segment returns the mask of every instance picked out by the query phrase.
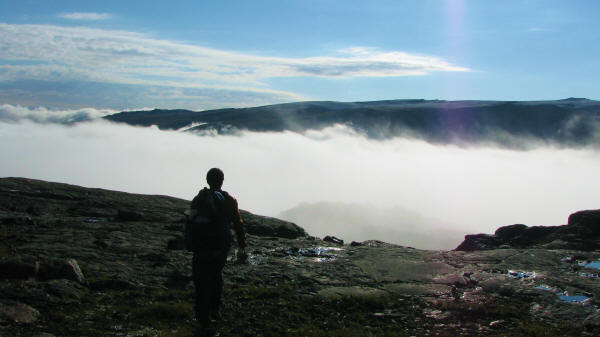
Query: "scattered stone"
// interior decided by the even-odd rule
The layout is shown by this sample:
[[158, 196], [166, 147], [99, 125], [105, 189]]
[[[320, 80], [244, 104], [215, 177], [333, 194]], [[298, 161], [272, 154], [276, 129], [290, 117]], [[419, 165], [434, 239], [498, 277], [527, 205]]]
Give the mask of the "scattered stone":
[[352, 241], [350, 244], [350, 246], [355, 247], [359, 246], [363, 246], [364, 244], [360, 242]]
[[66, 279], [75, 281], [85, 285], [86, 281], [85, 278], [76, 260], [74, 259], [68, 259], [64, 260], [56, 259], [50, 259], [41, 262], [39, 268], [38, 279], [42, 280], [59, 279]]
[[18, 302], [2, 301], [0, 304], [0, 324], [13, 323], [21, 323], [28, 324], [35, 323], [38, 319], [40, 315], [39, 311], [32, 307], [28, 305]]
[[344, 243], [344, 241], [343, 240], [338, 238], [334, 236], [325, 236], [325, 239], [324, 237], [323, 241], [330, 242], [336, 244], [343, 245]]
[[86, 295], [87, 289], [80, 284], [76, 282], [70, 280], [64, 279], [56, 279], [48, 281], [45, 285], [45, 289], [47, 293], [53, 295], [57, 297], [64, 303], [73, 303], [78, 302]]
[[429, 309], [425, 310], [424, 309], [424, 314], [429, 318], [436, 320], [444, 320], [450, 317], [451, 313], [447, 311]]
[[498, 327], [504, 323], [504, 320], [496, 320], [494, 321], [493, 321], [489, 323], [489, 327], [496, 328], [494, 327]]
[[469, 284], [469, 280], [463, 276], [462, 275], [454, 274], [446, 274], [435, 278], [435, 282], [440, 284], [453, 285], [459, 287], [464, 287], [468, 285]]
[[490, 278], [479, 283], [479, 284], [483, 289], [485, 291], [489, 293], [493, 293], [498, 292], [501, 287], [503, 284], [502, 282], [495, 278]]
[[354, 297], [370, 297], [378, 295], [384, 295], [388, 293], [379, 289], [364, 287], [352, 286], [354, 287], [333, 287], [322, 289], [316, 294], [321, 297], [328, 298], [333, 299], [331, 298]]

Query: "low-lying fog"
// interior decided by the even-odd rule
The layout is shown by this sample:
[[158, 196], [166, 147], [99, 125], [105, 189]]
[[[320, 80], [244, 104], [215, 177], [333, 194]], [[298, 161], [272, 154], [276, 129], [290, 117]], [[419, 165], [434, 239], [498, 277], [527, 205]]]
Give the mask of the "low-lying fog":
[[566, 223], [568, 215], [576, 210], [600, 208], [597, 193], [600, 188], [600, 157], [597, 150], [538, 147], [526, 152], [488, 147], [463, 147], [432, 145], [419, 140], [399, 138], [385, 141], [368, 140], [341, 126], [305, 134], [285, 133], [245, 133], [235, 136], [200, 136], [187, 133], [159, 131], [155, 128], [139, 128], [96, 120], [71, 126], [22, 121], [0, 122], [0, 177], [17, 176], [139, 193], [162, 194], [191, 199], [204, 184], [205, 172], [212, 167], [221, 167], [225, 173], [224, 188], [237, 197], [241, 208], [255, 213], [285, 218], [294, 221], [316, 236], [333, 235], [346, 240], [378, 239], [419, 248], [452, 249], [460, 243], [464, 234], [485, 232], [492, 233], [498, 226], [519, 223], [531, 225], [558, 225]]

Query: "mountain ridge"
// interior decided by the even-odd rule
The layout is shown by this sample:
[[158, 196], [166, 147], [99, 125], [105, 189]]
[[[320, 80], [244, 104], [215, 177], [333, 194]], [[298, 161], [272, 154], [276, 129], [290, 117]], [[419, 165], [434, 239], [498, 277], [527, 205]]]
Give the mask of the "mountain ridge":
[[455, 101], [414, 99], [353, 102], [315, 101], [288, 103], [245, 108], [229, 108], [203, 111], [175, 110], [128, 111], [106, 116], [107, 120], [139, 126], [155, 125], [161, 130], [177, 130], [190, 126], [186, 131], [195, 132], [215, 131], [219, 134], [230, 134], [242, 131], [265, 132], [278, 132], [289, 131], [301, 133], [311, 130], [320, 130], [338, 124], [342, 124], [372, 139], [387, 139], [395, 137], [417, 137], [433, 143], [493, 143], [508, 147], [519, 147], [519, 143], [531, 140], [571, 147], [596, 146], [600, 145], [597, 132], [600, 127], [600, 102], [582, 98], [568, 98], [554, 101], [492, 101], [470, 100]]

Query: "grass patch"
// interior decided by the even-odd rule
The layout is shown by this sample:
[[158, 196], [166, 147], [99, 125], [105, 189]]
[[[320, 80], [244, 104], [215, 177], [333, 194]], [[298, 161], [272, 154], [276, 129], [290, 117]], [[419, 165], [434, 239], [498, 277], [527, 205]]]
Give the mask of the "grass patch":
[[564, 337], [581, 336], [582, 330], [577, 328], [561, 325], [557, 326], [553, 326], [536, 322], [523, 322], [515, 328], [503, 332], [499, 332], [494, 336], [519, 337], [527, 336], [532, 337]]
[[[260, 284], [228, 284], [225, 289], [222, 312], [223, 320], [215, 326], [215, 331], [222, 336], [419, 336], [431, 335], [452, 336], [458, 332], [452, 325], [457, 323], [474, 335], [478, 334], [478, 326], [487, 327], [492, 320], [504, 320], [503, 325], [496, 329], [488, 329], [486, 334], [500, 336], [577, 336], [582, 331], [569, 327], [554, 327], [531, 320], [527, 299], [513, 298], [496, 298], [481, 304], [473, 304], [462, 302], [448, 302], [433, 306], [418, 297], [383, 295], [379, 294], [354, 297], [323, 298], [300, 293], [294, 284], [271, 286]], [[193, 307], [194, 289], [134, 289], [125, 291], [90, 292], [90, 296], [77, 305], [49, 306], [42, 311], [42, 329], [58, 336], [193, 336], [195, 328]], [[441, 310], [452, 314], [442, 321], [425, 317], [424, 308]]]

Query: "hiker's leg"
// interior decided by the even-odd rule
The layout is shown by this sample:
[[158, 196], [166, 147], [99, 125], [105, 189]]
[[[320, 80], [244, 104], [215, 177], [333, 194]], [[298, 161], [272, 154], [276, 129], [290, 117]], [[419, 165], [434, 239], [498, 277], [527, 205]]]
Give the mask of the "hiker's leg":
[[197, 321], [201, 324], [206, 325], [210, 323], [209, 315], [210, 309], [211, 278], [210, 265], [195, 256], [193, 257], [193, 276], [195, 288], [195, 312]]
[[211, 317], [215, 319], [220, 319], [220, 311], [221, 299], [223, 291], [223, 284], [224, 286], [222, 271], [225, 265], [226, 261], [226, 256], [221, 258], [214, 261], [214, 265], [212, 267], [212, 276], [211, 283], [212, 289], [210, 302], [211, 308]]

